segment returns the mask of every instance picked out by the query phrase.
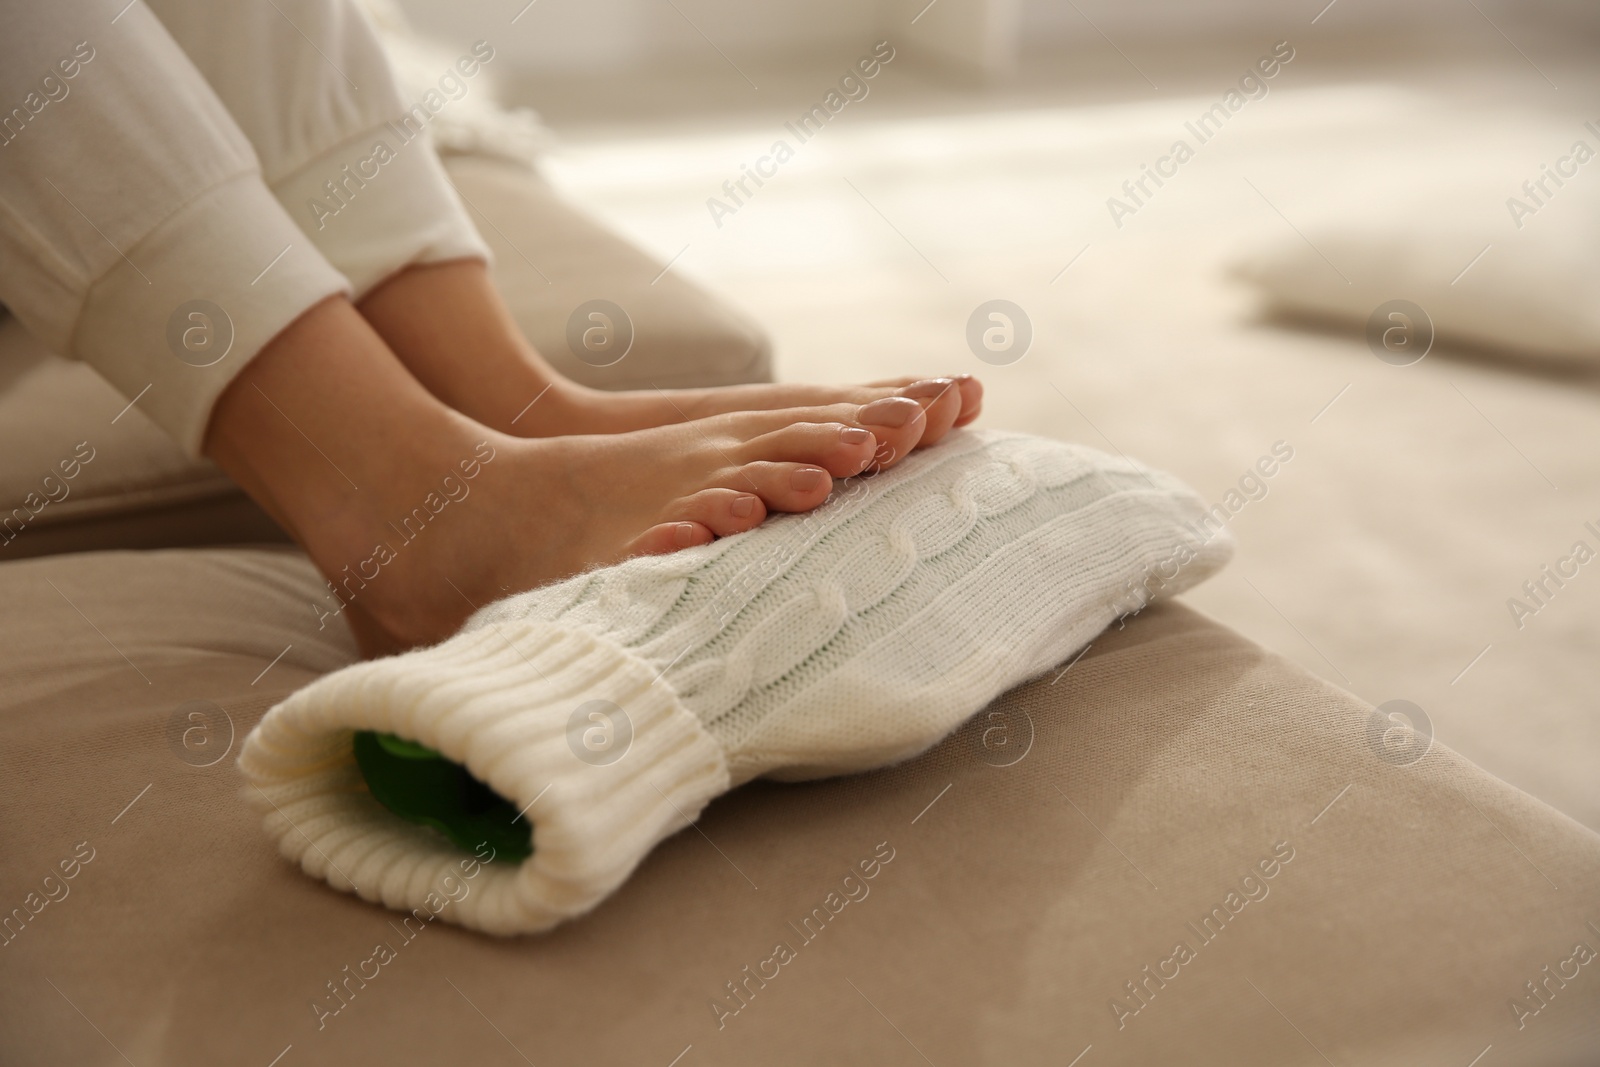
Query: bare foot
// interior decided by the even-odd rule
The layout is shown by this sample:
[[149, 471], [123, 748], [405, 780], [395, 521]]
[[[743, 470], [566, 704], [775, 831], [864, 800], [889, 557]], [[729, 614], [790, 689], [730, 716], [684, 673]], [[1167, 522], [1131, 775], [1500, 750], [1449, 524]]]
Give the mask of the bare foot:
[[927, 436], [929, 412], [917, 399], [890, 396], [863, 405], [839, 404], [768, 411], [738, 411], [636, 432], [522, 439], [484, 427], [442, 403], [413, 378], [348, 302], [332, 297], [305, 312], [241, 368], [213, 406], [206, 452], [294, 535], [330, 583], [318, 613], [320, 626], [344, 618], [369, 656], [442, 640], [481, 604], [635, 554], [668, 552], [752, 529], [770, 512], [801, 512], [826, 500], [834, 480], [895, 463]]
[[[435, 642], [451, 635], [474, 609], [498, 598], [635, 555], [667, 553], [753, 529], [771, 512], [806, 512], [827, 500], [834, 480], [891, 464], [916, 445], [927, 421], [920, 404], [893, 396], [870, 404], [734, 413], [630, 433], [523, 439], [493, 433], [474, 451], [476, 472], [460, 498], [432, 516], [413, 507], [419, 487], [384, 486], [325, 526], [313, 555], [325, 573], [372, 576], [337, 589], [363, 650], [371, 656]], [[407, 514], [417, 516], [403, 531], [393, 522]]]
[[[612, 392], [590, 389], [556, 378], [548, 396], [526, 413], [510, 430], [525, 436], [540, 436], [571, 431], [572, 426], [588, 427], [577, 432], [622, 432], [740, 410], [764, 410], [843, 403], [862, 405], [884, 397], [901, 396], [917, 400], [927, 412], [927, 425], [915, 448], [936, 444], [950, 429], [973, 422], [981, 412], [983, 389], [977, 378], [964, 374], [952, 377], [926, 378], [907, 377], [860, 385], [837, 386], [799, 383], [759, 384], [699, 389]], [[538, 408], [548, 400], [550, 408], [542, 414]]]
[[859, 405], [895, 395], [916, 399], [928, 413], [917, 448], [937, 443], [951, 427], [970, 424], [981, 412], [983, 387], [972, 375], [923, 378], [907, 377], [863, 385], [764, 384], [702, 389], [609, 392], [582, 387], [561, 377], [526, 341], [493, 286], [484, 265], [475, 261], [456, 261], [403, 270], [364, 297], [358, 309], [411, 373], [444, 404], [495, 430], [525, 437], [629, 432], [742, 410], [771, 410], [845, 403]]

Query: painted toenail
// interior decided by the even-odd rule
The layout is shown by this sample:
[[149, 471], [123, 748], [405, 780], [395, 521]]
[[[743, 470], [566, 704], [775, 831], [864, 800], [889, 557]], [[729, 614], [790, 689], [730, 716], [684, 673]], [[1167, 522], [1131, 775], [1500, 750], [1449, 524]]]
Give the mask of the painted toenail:
[[920, 412], [921, 408], [915, 401], [902, 397], [891, 397], [881, 399], [864, 406], [858, 414], [858, 421], [864, 424], [895, 428], [903, 427]]
[[857, 445], [873, 440], [873, 436], [869, 431], [856, 427], [847, 427], [841, 430], [841, 438], [846, 444]]
[[688, 547], [695, 541], [696, 529], [694, 523], [682, 522], [675, 525], [674, 538], [678, 547]]
[[810, 492], [822, 484], [822, 479], [826, 476], [824, 471], [814, 468], [805, 468], [792, 473], [790, 481], [793, 489], [799, 492]]
[[940, 396], [954, 386], [953, 380], [947, 378], [920, 381], [902, 389], [901, 395], [912, 398], [934, 398]]
[[752, 495], [741, 495], [731, 504], [730, 511], [733, 516], [739, 518], [746, 518], [754, 513], [757, 498]]

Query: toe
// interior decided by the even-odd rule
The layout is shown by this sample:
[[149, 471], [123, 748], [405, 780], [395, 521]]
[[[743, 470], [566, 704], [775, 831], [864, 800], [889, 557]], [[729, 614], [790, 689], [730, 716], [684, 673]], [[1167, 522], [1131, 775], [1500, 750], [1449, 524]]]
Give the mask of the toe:
[[897, 395], [905, 388], [926, 379], [927, 375], [914, 375], [889, 378], [870, 382], [859, 388], [854, 398], [856, 403], [863, 404], [882, 397]]
[[848, 477], [860, 473], [872, 463], [879, 444], [872, 432], [862, 427], [836, 422], [794, 422], [758, 435], [747, 441], [738, 452], [745, 461], [761, 460], [813, 464], [823, 468], [833, 477]]
[[878, 446], [873, 462], [873, 469], [882, 469], [893, 465], [910, 453], [923, 437], [928, 421], [922, 405], [916, 400], [908, 397], [896, 396], [876, 400], [859, 408], [855, 414], [855, 421], [874, 435]]
[[[957, 385], [961, 401], [960, 412], [952, 424], [957, 427], [964, 426], [976, 419], [981, 411], [984, 390], [980, 380], [969, 373], [949, 376]], [[906, 387], [930, 380], [924, 377], [909, 376], [882, 380], [869, 383], [869, 388], [888, 388], [901, 395], [915, 395], [905, 391]]]
[[770, 511], [787, 512], [802, 512], [811, 510], [825, 501], [832, 489], [832, 478], [827, 471], [816, 465], [792, 462], [756, 461], [727, 472], [724, 483], [726, 487], [756, 494]]
[[666, 554], [686, 548], [709, 543], [716, 537], [711, 529], [699, 522], [687, 521], [675, 521], [658, 524], [648, 529], [625, 547], [624, 552], [628, 556]]
[[767, 515], [766, 505], [756, 493], [735, 488], [711, 488], [694, 494], [677, 502], [668, 510], [675, 521], [703, 525], [718, 537], [747, 531], [760, 524]]
[[952, 377], [921, 380], [901, 389], [899, 394], [916, 400], [923, 406], [926, 416], [926, 424], [922, 437], [915, 447], [926, 447], [937, 443], [950, 429], [962, 412], [962, 397], [956, 381]]
[[975, 420], [981, 412], [984, 390], [980, 380], [969, 374], [962, 374], [955, 378], [962, 400], [961, 412], [954, 424], [957, 427], [965, 426]]
[[[742, 412], [721, 417], [715, 428], [724, 441], [715, 445], [720, 455], [738, 460], [807, 461], [826, 468], [833, 476], [842, 477], [891, 466], [915, 449], [928, 423], [922, 404], [914, 398], [890, 395], [859, 406], [847, 404], [764, 412]], [[870, 446], [863, 438], [847, 436], [848, 428], [865, 429], [873, 439]], [[869, 460], [862, 464], [857, 457], [864, 454]]]

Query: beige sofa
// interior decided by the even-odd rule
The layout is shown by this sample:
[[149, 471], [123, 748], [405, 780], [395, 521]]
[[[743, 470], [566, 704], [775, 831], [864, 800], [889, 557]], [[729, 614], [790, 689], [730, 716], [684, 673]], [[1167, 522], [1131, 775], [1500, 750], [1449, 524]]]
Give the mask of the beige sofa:
[[[258, 539], [270, 527], [210, 469], [184, 462], [132, 411], [79, 370], [31, 351], [11, 325], [3, 335], [5, 503], [87, 438], [96, 450], [63, 502], [50, 504], [0, 552], [39, 557], [0, 563], [0, 754], [0, 1062], [271, 1065], [400, 1063], [881, 1064], [1580, 1065], [1600, 1060], [1600, 837], [1442, 748], [1375, 719], [1373, 709], [1178, 603], [1155, 607], [1102, 635], [1082, 658], [1008, 694], [924, 757], [878, 773], [800, 785], [753, 784], [713, 804], [696, 828], [666, 841], [610, 902], [549, 936], [503, 941], [386, 912], [306, 878], [275, 855], [231, 765], [241, 737], [277, 699], [356, 655], [346, 632], [317, 628], [318, 576], [290, 545], [75, 552]], [[525, 172], [480, 162], [455, 164], [464, 193], [489, 215], [502, 284], [536, 342], [559, 358], [566, 311], [595, 295], [635, 308], [639, 345], [622, 365], [633, 381], [742, 380], [765, 373], [760, 336], [732, 314], [656, 265], [568, 212]]]

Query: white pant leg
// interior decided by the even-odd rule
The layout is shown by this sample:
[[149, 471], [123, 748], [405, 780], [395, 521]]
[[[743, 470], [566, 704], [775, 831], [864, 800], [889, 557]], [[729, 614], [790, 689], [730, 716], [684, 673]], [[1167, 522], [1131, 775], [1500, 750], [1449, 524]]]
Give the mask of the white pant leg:
[[[332, 265], [347, 276], [358, 299], [387, 276], [408, 265], [489, 255], [445, 176], [426, 129], [430, 111], [408, 112], [386, 57], [367, 19], [347, 0], [148, 0], [153, 10], [212, 87], [256, 149], [267, 184], [291, 216]], [[464, 86], [481, 64], [470, 55], [453, 81]]]
[[0, 301], [56, 352], [87, 361], [193, 454], [199, 454], [212, 404], [234, 375], [263, 345], [314, 303], [350, 285], [307, 240], [263, 180], [251, 144], [201, 75], [147, 6], [122, 0], [54, 0], [9, 6], [0, 40]]

